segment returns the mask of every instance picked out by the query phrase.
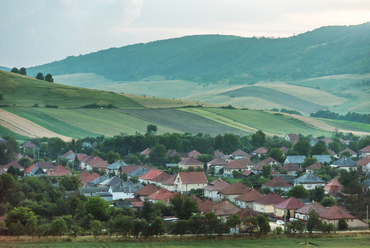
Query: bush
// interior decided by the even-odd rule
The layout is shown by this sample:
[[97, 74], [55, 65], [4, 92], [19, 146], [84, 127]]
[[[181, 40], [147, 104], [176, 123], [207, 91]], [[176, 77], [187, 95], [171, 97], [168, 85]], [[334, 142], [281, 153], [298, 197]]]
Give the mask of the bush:
[[338, 229], [340, 230], [344, 230], [348, 229], [348, 225], [346, 221], [347, 220], [342, 219], [340, 221], [339, 219], [338, 225]]
[[277, 235], [281, 235], [283, 230], [282, 227], [276, 227], [275, 230], [275, 234]]
[[56, 105], [45, 105], [45, 108], [58, 108], [58, 106]]

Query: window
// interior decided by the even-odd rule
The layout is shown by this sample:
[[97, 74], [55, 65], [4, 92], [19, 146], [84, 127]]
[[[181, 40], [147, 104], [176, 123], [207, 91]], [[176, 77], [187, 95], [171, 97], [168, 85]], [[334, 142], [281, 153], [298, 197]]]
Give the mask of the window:
[[276, 214], [278, 214], [278, 210], [276, 210]]

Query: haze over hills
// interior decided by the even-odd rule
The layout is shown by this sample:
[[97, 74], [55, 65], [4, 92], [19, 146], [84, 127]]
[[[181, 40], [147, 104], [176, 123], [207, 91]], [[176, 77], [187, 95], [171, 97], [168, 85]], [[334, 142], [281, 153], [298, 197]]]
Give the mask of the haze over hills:
[[[321, 109], [326, 108], [343, 114], [349, 111], [368, 113], [370, 105], [367, 95], [370, 91], [359, 84], [370, 79], [370, 23], [353, 26], [334, 26], [324, 27], [289, 38], [248, 38], [219, 35], [198, 35], [114, 48], [76, 57], [72, 56], [63, 60], [27, 69], [28, 75], [35, 76], [38, 72], [51, 73], [57, 82], [69, 85], [120, 92], [168, 98], [177, 98], [260, 109], [284, 108], [296, 110], [306, 115]], [[288, 98], [282, 98], [284, 94], [289, 94]], [[261, 88], [247, 88], [253, 85]], [[326, 87], [327, 82], [332, 87]], [[237, 91], [240, 87], [244, 91]]]

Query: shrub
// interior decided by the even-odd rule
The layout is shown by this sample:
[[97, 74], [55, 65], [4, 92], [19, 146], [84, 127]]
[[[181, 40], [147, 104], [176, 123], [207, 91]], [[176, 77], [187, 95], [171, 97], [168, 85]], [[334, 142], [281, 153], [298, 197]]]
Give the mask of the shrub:
[[56, 105], [45, 105], [45, 108], [58, 108], [58, 106]]
[[340, 230], [344, 230], [348, 229], [348, 225], [346, 221], [347, 220], [342, 219], [340, 221], [339, 219], [338, 225], [338, 229]]

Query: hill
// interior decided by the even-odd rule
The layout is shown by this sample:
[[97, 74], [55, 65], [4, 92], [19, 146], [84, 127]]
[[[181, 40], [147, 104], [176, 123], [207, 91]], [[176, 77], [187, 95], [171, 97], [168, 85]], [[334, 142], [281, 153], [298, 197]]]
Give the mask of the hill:
[[168, 80], [178, 79], [206, 83], [224, 82], [239, 83], [252, 83], [262, 80], [288, 80], [340, 74], [370, 73], [370, 57], [367, 53], [370, 49], [370, 22], [361, 25], [351, 26], [332, 26], [324, 27], [289, 38], [271, 38], [259, 37], [248, 38], [220, 35], [198, 35], [139, 44], [105, 50], [77, 57], [72, 56], [60, 61], [27, 69], [29, 75], [35, 75], [39, 72], [61, 75], [79, 73], [94, 73], [114, 81], [139, 81], [149, 77], [160, 76]]
[[[5, 98], [0, 101], [1, 108], [0, 121], [0, 136], [18, 134], [17, 138], [30, 137], [49, 137], [58, 136], [64, 139], [77, 138], [83, 138], [89, 136], [113, 136], [121, 133], [126, 134], [145, 133], [148, 123], [157, 125], [159, 133], [173, 132], [198, 134], [199, 133], [209, 134], [215, 136], [219, 134], [232, 133], [243, 135], [253, 133], [260, 129], [270, 136], [276, 135], [283, 136], [287, 133], [301, 133], [305, 135], [311, 134], [315, 136], [330, 136], [336, 128], [344, 132], [353, 132], [358, 135], [365, 135], [370, 133], [370, 125], [363, 124], [357, 125], [350, 122], [330, 122], [313, 118], [257, 110], [221, 108], [216, 105], [201, 102], [143, 96], [139, 96], [87, 89], [51, 83], [12, 73], [0, 71], [0, 92]], [[96, 107], [96, 103], [101, 104], [113, 104], [115, 108]], [[83, 106], [93, 104], [96, 108], [87, 108]], [[54, 108], [49, 106], [59, 106]]]

